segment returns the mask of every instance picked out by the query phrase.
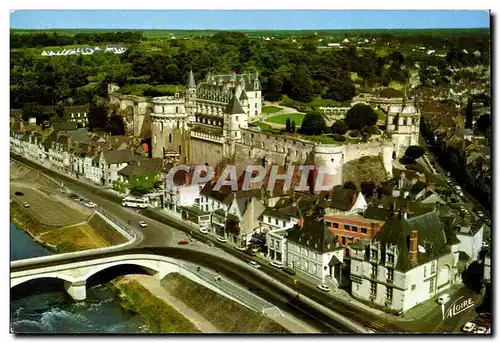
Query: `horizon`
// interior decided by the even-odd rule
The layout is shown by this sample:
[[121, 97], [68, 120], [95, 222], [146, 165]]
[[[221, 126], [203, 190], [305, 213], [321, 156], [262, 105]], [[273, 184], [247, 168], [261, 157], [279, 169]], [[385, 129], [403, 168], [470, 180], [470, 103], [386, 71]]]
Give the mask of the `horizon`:
[[10, 13], [10, 29], [29, 30], [171, 30], [194, 31], [210, 30], [219, 31], [290, 31], [377, 30], [421, 30], [444, 29], [490, 29], [490, 12], [486, 10], [161, 10], [155, 11], [141, 10], [21, 10]]

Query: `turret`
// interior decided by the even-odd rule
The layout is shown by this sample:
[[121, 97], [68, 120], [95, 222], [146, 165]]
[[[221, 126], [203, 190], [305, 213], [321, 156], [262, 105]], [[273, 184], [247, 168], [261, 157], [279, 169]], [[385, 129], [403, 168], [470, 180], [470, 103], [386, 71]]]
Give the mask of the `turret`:
[[186, 109], [188, 116], [188, 122], [195, 122], [196, 120], [195, 116], [196, 110], [196, 98], [197, 96], [196, 91], [197, 93], [196, 85], [194, 77], [192, 70], [190, 70], [188, 80], [188, 84], [186, 94]]

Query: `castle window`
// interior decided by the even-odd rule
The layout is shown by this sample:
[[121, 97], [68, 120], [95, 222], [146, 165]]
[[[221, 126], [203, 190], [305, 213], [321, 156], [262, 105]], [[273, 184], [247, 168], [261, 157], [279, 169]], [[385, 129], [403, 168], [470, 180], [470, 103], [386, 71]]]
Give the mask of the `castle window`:
[[375, 282], [370, 282], [370, 293], [372, 296], [376, 296], [377, 292], [377, 283]]
[[393, 288], [391, 287], [387, 287], [386, 292], [386, 298], [388, 302], [392, 302], [393, 296]]
[[172, 134], [169, 134], [169, 143], [172, 143]]
[[178, 108], [178, 106], [176, 106], [176, 113], [179, 113]]
[[177, 121], [177, 129], [181, 128], [180, 127], [180, 123], [181, 122]]
[[238, 116], [235, 116], [235, 121], [238, 121]]
[[362, 234], [366, 234], [367, 233], [367, 229], [365, 228], [361, 228], [361, 232]]
[[154, 137], [154, 143], [157, 143], [157, 134], [155, 134]]
[[179, 154], [182, 155], [182, 147], [183, 146], [179, 145]]

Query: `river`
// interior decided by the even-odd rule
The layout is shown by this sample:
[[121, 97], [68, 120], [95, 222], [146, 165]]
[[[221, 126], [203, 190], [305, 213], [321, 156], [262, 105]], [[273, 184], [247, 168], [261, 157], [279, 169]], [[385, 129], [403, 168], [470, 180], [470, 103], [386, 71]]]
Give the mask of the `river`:
[[[51, 280], [38, 280], [30, 282], [28, 286], [19, 285], [11, 291], [10, 313], [11, 321], [11, 331], [15, 333], [140, 333], [144, 332], [139, 316], [126, 312], [121, 308], [117, 294], [105, 285], [90, 286], [87, 290], [87, 300], [77, 302], [71, 299], [62, 288], [62, 283]], [[11, 261], [16, 260], [51, 255], [51, 252], [33, 241], [30, 236], [18, 229], [15, 225], [10, 223], [10, 237]]]

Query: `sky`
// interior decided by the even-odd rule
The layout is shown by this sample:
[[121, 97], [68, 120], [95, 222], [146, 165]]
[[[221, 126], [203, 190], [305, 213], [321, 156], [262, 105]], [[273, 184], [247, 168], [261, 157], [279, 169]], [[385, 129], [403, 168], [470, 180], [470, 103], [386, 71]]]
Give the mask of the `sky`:
[[489, 12], [477, 10], [433, 10], [425, 11], [421, 10], [409, 11], [405, 10], [381, 11], [368, 10], [364, 11], [346, 10], [298, 10], [294, 11], [274, 10], [170, 10], [48, 10], [20, 10], [12, 13], [10, 17], [10, 28], [29, 29], [76, 28], [85, 29], [236, 29], [259, 30], [273, 29], [277, 30], [312, 29], [391, 29], [446, 28], [489, 28]]

